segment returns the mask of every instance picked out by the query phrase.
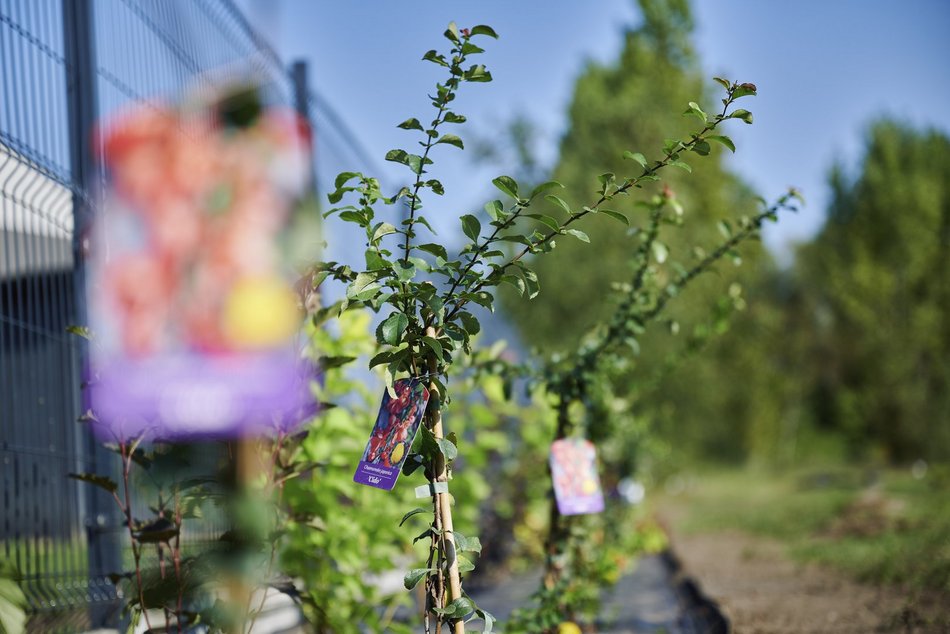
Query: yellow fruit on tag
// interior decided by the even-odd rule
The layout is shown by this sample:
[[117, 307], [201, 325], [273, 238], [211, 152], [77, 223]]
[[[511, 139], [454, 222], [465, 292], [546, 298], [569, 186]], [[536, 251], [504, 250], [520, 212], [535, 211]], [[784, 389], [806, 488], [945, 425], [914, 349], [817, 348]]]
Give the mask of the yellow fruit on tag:
[[563, 622], [558, 627], [558, 634], [582, 634], [582, 630], [576, 623], [572, 622]]
[[288, 340], [298, 329], [300, 322], [296, 296], [288, 284], [276, 277], [245, 278], [234, 284], [226, 300], [223, 321], [224, 331], [229, 341], [239, 347], [261, 348], [279, 345]]
[[392, 465], [396, 465], [400, 461], [404, 455], [405, 451], [405, 447], [402, 443], [398, 443], [392, 451], [390, 457], [390, 461]]

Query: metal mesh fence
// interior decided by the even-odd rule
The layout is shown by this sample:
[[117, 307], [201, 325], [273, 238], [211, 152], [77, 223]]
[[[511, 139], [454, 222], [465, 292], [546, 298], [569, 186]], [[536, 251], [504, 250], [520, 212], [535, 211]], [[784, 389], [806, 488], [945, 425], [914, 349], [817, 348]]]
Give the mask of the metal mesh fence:
[[[65, 477], [71, 472], [107, 473], [116, 466], [115, 456], [101, 449], [77, 420], [83, 410], [82, 381], [83, 341], [66, 331], [69, 325], [82, 323], [83, 228], [94, 211], [90, 195], [104, 175], [95, 161], [95, 120], [133, 104], [176, 98], [184, 91], [229, 78], [252, 78], [264, 84], [272, 100], [293, 104], [295, 84], [274, 53], [229, 0], [0, 0], [0, 469], [3, 499], [0, 503], [0, 556], [16, 565], [30, 603], [33, 631], [76, 631], [115, 623], [117, 600], [108, 574], [122, 569], [125, 547], [120, 515], [108, 494]], [[363, 158], [339, 129], [328, 136], [338, 155], [350, 152], [357, 164]], [[333, 126], [335, 113], [310, 98], [311, 114]], [[209, 535], [189, 535], [190, 539], [208, 538], [217, 528], [204, 524]]]

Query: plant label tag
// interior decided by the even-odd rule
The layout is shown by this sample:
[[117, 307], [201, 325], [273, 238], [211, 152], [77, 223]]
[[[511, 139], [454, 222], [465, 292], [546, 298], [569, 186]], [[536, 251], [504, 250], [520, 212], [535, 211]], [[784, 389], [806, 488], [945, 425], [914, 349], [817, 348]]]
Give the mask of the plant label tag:
[[310, 387], [316, 368], [299, 353], [298, 333], [303, 316], [292, 281], [298, 277], [288, 243], [305, 211], [301, 205], [308, 176], [310, 143], [304, 123], [291, 109], [266, 106], [257, 90], [224, 90], [204, 103], [140, 106], [101, 124], [103, 163], [111, 176], [95, 218], [89, 270], [89, 309], [93, 334], [90, 402], [101, 424], [96, 427], [101, 437], [177, 439], [212, 436], [237, 437], [287, 429], [313, 415], [317, 404]]
[[402, 467], [408, 456], [411, 445], [422, 421], [429, 397], [429, 392], [419, 379], [400, 379], [394, 383], [395, 398], [391, 397], [388, 391], [384, 393], [379, 413], [354, 477], [354, 482], [386, 490], [392, 490], [398, 478]]
[[578, 438], [566, 438], [555, 441], [551, 446], [550, 465], [555, 495], [560, 515], [573, 515], [598, 513], [604, 511], [604, 499], [596, 467], [596, 448], [589, 440]]

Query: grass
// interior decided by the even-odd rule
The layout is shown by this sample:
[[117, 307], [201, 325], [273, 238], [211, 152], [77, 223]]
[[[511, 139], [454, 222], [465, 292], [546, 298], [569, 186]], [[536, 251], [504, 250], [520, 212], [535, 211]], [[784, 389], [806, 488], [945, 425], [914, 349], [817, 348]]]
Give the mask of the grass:
[[950, 478], [946, 470], [931, 468], [924, 477], [914, 478], [909, 470], [878, 470], [836, 467], [832, 469], [815, 469], [778, 475], [752, 471], [714, 472], [683, 479], [678, 494], [665, 493], [662, 501], [683, 509], [683, 518], [677, 522], [680, 530], [698, 532], [733, 529], [778, 539], [788, 544], [790, 555], [797, 560], [819, 562], [839, 569], [860, 580], [873, 583], [890, 583], [950, 592]]

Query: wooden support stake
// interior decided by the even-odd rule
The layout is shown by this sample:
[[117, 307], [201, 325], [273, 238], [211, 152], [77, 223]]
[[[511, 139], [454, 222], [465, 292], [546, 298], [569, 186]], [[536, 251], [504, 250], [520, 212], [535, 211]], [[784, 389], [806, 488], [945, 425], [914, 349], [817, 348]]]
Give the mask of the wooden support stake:
[[[441, 521], [442, 535], [433, 535], [433, 540], [441, 540], [443, 551], [447, 566], [449, 597], [443, 600], [443, 607], [452, 601], [462, 597], [461, 583], [455, 546], [452, 513], [449, 494], [445, 492], [435, 492], [433, 502]], [[430, 377], [429, 390], [429, 405], [427, 409], [426, 424], [436, 439], [443, 439], [444, 435], [441, 416], [441, 396], [435, 379]], [[447, 470], [444, 458], [440, 453], [435, 461], [434, 482], [448, 482]], [[465, 625], [463, 619], [456, 619], [452, 625], [452, 634], [465, 634]], [[430, 356], [428, 363], [429, 375], [434, 377], [438, 370], [435, 356]], [[436, 338], [436, 329], [429, 327], [426, 334], [431, 337]]]

